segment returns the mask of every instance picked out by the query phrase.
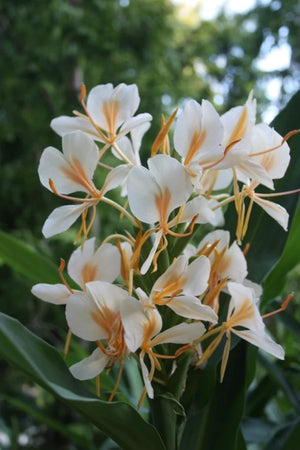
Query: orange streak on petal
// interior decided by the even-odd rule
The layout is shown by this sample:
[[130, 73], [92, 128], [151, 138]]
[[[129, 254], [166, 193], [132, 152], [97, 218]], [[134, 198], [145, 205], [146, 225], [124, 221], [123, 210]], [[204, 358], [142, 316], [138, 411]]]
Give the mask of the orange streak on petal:
[[81, 273], [84, 284], [88, 282], [96, 280], [97, 268], [97, 267], [98, 266], [88, 263], [83, 266]]
[[191, 161], [196, 153], [202, 145], [206, 137], [206, 132], [205, 130], [199, 131], [196, 130], [194, 133], [191, 141], [189, 150], [186, 158], [185, 159], [184, 165], [188, 165]]
[[111, 100], [112, 101], [104, 102], [103, 105], [103, 112], [108, 126], [108, 130], [111, 138], [115, 135], [115, 132], [117, 115], [119, 111], [119, 103], [120, 102]]
[[160, 217], [160, 223], [162, 228], [164, 232], [168, 231], [167, 221], [169, 213], [169, 209], [171, 198], [171, 194], [168, 188], [166, 187], [164, 191], [160, 193], [160, 195], [155, 197], [155, 201]]
[[245, 106], [241, 115], [229, 139], [229, 143], [235, 141], [237, 141], [243, 138], [245, 134], [247, 127], [247, 121], [248, 113], [247, 106]]

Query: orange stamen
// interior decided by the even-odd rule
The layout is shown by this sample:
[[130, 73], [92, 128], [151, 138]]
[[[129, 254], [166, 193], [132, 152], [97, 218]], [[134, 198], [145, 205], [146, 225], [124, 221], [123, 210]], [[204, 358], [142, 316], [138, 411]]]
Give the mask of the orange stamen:
[[282, 304], [280, 308], [276, 310], [269, 313], [263, 315], [262, 318], [263, 319], [265, 319], [272, 316], [276, 314], [284, 311], [287, 307], [294, 296], [294, 293], [290, 293], [292, 294], [289, 294]]

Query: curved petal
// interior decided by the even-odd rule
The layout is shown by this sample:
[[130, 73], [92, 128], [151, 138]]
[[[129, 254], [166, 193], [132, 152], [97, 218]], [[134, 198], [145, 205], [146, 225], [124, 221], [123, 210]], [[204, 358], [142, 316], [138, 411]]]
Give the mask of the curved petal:
[[[150, 126], [150, 121], [152, 120], [152, 116], [148, 113], [141, 113], [134, 117], [127, 119], [121, 127], [118, 136], [123, 136], [129, 132], [133, 132], [140, 127], [144, 126], [147, 130]], [[132, 138], [133, 140], [133, 145], [134, 143], [134, 138]], [[144, 130], [143, 135], [145, 132]], [[136, 151], [136, 146], [135, 149]]]
[[151, 224], [157, 222], [160, 218], [155, 199], [160, 196], [160, 188], [151, 172], [143, 167], [133, 167], [128, 176], [127, 186], [129, 205], [132, 212], [137, 218], [143, 222]]
[[192, 319], [197, 320], [201, 320], [208, 321], [212, 323], [216, 323], [218, 321], [218, 317], [214, 311], [208, 306], [201, 303], [199, 299], [193, 296], [187, 296], [184, 295], [172, 298], [172, 300], [167, 303], [167, 306], [171, 308], [176, 314], [183, 317]]
[[119, 186], [120, 186], [125, 182], [132, 167], [128, 165], [119, 165], [111, 170], [108, 174], [105, 180], [102, 190], [102, 194], [104, 195], [109, 191], [114, 189]]
[[84, 289], [85, 284], [91, 281], [105, 281], [111, 283], [117, 278], [120, 273], [120, 268], [121, 258], [118, 249], [111, 244], [107, 243], [100, 246], [96, 251], [94, 250], [95, 242], [95, 238], [86, 240], [83, 248], [80, 247], [73, 252], [68, 264], [68, 272], [71, 278], [83, 289]]
[[106, 118], [103, 110], [103, 106], [104, 102], [109, 102], [111, 98], [113, 91], [113, 86], [111, 83], [107, 83], [107, 84], [95, 86], [89, 93], [87, 99], [87, 107], [88, 111], [94, 122], [104, 130], [108, 131], [108, 127]]
[[213, 245], [217, 240], [218, 242], [215, 248], [219, 251], [217, 252], [223, 251], [224, 247], [228, 247], [230, 242], [230, 235], [229, 231], [223, 230], [214, 230], [206, 235], [200, 242], [198, 246], [198, 249], [202, 249], [206, 244]]
[[87, 104], [87, 108], [91, 116], [97, 125], [98, 125], [103, 129], [109, 132], [115, 131], [120, 125], [134, 114], [138, 107], [140, 100], [137, 87], [136, 85], [125, 85], [123, 82], [114, 88], [111, 83], [104, 85], [99, 85], [93, 88], [88, 95]]
[[98, 163], [99, 157], [99, 152], [98, 147], [95, 143], [89, 136], [84, 133], [80, 131], [75, 132], [66, 134], [62, 137], [62, 146], [64, 155], [66, 159], [74, 170], [82, 170], [87, 178], [91, 180]]
[[273, 341], [266, 333], [262, 334], [257, 334], [251, 330], [238, 330], [232, 329], [231, 331], [243, 339], [271, 354], [279, 359], [283, 360], [285, 355], [284, 350], [281, 346]]
[[155, 236], [152, 248], [151, 249], [148, 256], [144, 262], [140, 270], [140, 271], [142, 275], [146, 274], [150, 267], [157, 249], [163, 234], [161, 233], [163, 232], [159, 231], [153, 236]]
[[[154, 399], [154, 391], [152, 387], [151, 382], [149, 378], [149, 374], [150, 375], [147, 367], [144, 361], [144, 352], [142, 351], [139, 356], [140, 362], [144, 384], [147, 392], [148, 397], [152, 399], [153, 397]], [[154, 363], [151, 360], [152, 364]]]
[[73, 376], [77, 379], [81, 380], [85, 380], [93, 378], [100, 374], [104, 369], [109, 360], [109, 358], [97, 347], [90, 356], [75, 364], [70, 367], [69, 369]]
[[[94, 254], [95, 242], [95, 237], [86, 240], [83, 247], [78, 247], [72, 254], [69, 260], [67, 268], [68, 273], [71, 278], [83, 289], [85, 284], [84, 277], [82, 273], [83, 269], [91, 260]], [[92, 281], [91, 279], [87, 281]]]
[[121, 258], [119, 250], [111, 244], [107, 243], [101, 245], [96, 251], [92, 261], [96, 264], [96, 279], [102, 281], [106, 281], [112, 283], [120, 275], [121, 267]]
[[204, 334], [206, 330], [204, 326], [201, 322], [196, 322], [194, 323], [182, 323], [168, 329], [164, 331], [158, 335], [152, 340], [153, 346], [158, 345], [163, 343], [186, 344], [191, 343], [195, 340], [199, 338]]
[[189, 100], [177, 121], [174, 133], [174, 145], [177, 152], [188, 161], [208, 162], [221, 157], [223, 154], [223, 146], [221, 145], [223, 137], [223, 126], [218, 114], [210, 102], [203, 100], [201, 105], [194, 100]]
[[32, 294], [41, 300], [54, 304], [61, 305], [66, 304], [71, 294], [65, 285], [61, 284], [56, 284], [52, 285], [52, 284], [41, 283], [33, 286], [31, 290]]
[[254, 159], [249, 157], [242, 161], [235, 167], [238, 180], [246, 184], [249, 184], [249, 180], [255, 181], [266, 186], [271, 189], [275, 188], [274, 187], [272, 179], [263, 166], [259, 162], [252, 160]]
[[276, 147], [280, 147], [268, 153], [252, 157], [255, 161], [262, 165], [272, 179], [278, 179], [283, 177], [290, 162], [290, 150], [288, 145], [285, 141], [282, 145], [282, 137], [272, 128], [265, 124], [259, 124], [254, 127], [251, 137], [252, 153], [258, 153]]
[[101, 138], [97, 132], [95, 128], [87, 118], [79, 117], [64, 116], [60, 116], [53, 119], [50, 125], [51, 127], [58, 135], [63, 136], [68, 133], [79, 130], [89, 135], [92, 139], [97, 141], [104, 142]]
[[121, 308], [121, 316], [123, 325], [125, 332], [125, 341], [128, 348], [131, 352], [134, 352], [142, 345], [144, 337], [144, 329], [148, 322], [142, 303], [130, 296], [127, 300], [122, 303]]
[[212, 223], [216, 221], [216, 212], [212, 210], [208, 201], [205, 197], [198, 196], [187, 202], [180, 216], [179, 223], [188, 222], [190, 221], [197, 215], [196, 223], [204, 224], [205, 223]]
[[66, 306], [66, 318], [68, 325], [72, 332], [74, 334], [79, 337], [88, 341], [94, 341], [107, 338], [108, 336], [108, 331], [103, 328], [101, 323], [97, 319], [99, 315], [99, 310], [96, 303], [88, 293], [83, 292], [81, 293], [74, 293], [69, 299]]
[[217, 268], [219, 276], [222, 278], [229, 276], [230, 279], [239, 283], [243, 282], [247, 275], [247, 263], [244, 255], [239, 246], [234, 242], [231, 246], [225, 253]]
[[69, 164], [66, 160], [64, 156], [60, 151], [53, 147], [47, 147], [43, 152], [41, 156], [38, 169], [38, 173], [41, 184], [52, 192], [49, 182], [50, 178], [53, 181], [58, 192], [64, 194], [68, 194], [72, 192], [80, 191], [82, 190], [82, 186], [76, 182], [71, 179], [66, 177], [65, 173], [70, 170]]
[[70, 228], [70, 227], [77, 219], [82, 213], [89, 205], [84, 203], [77, 205], [68, 205], [59, 207], [53, 210], [46, 220], [43, 226], [42, 231], [43, 235], [47, 238], [52, 236], [63, 232]]
[[[185, 272], [187, 267], [188, 261], [186, 256], [182, 255], [177, 258], [168, 268], [155, 282], [150, 293], [154, 294], [163, 290], [163, 289], [171, 284], [176, 284], [177, 281], [179, 285], [174, 287], [176, 291], [179, 287], [180, 283], [180, 288], [183, 287], [183, 281], [181, 284], [180, 280]], [[170, 296], [172, 293], [170, 291]], [[185, 277], [184, 280], [185, 282]]]
[[254, 202], [258, 204], [261, 208], [281, 225], [286, 232], [288, 228], [289, 213], [282, 206], [278, 204], [264, 199], [255, 195], [254, 198]]
[[192, 185], [183, 166], [175, 159], [167, 155], [160, 154], [148, 159], [148, 166], [152, 174], [163, 192], [167, 189], [170, 194], [170, 198], [167, 215], [177, 207], [181, 206], [186, 202], [192, 191]]
[[186, 274], [186, 282], [182, 291], [187, 295], [197, 296], [202, 294], [208, 286], [208, 281], [210, 274], [210, 262], [208, 258], [204, 256], [200, 256], [195, 260], [187, 267]]
[[104, 281], [94, 281], [86, 283], [86, 287], [87, 291], [92, 297], [95, 303], [98, 307], [100, 311], [104, 311], [109, 310], [115, 313], [119, 312], [122, 302], [128, 297], [128, 293], [120, 287]]

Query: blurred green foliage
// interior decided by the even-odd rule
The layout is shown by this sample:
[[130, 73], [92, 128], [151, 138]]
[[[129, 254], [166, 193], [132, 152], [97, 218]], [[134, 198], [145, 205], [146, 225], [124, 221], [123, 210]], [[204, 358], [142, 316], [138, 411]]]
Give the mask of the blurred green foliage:
[[[37, 0], [18, 0], [0, 3], [0, 91], [1, 95], [0, 116], [0, 198], [1, 204], [0, 229], [13, 234], [41, 252], [56, 263], [59, 257], [69, 255], [72, 250], [72, 233], [52, 239], [50, 244], [41, 237], [42, 224], [52, 209], [59, 204], [59, 200], [40, 185], [37, 174], [38, 161], [43, 148], [49, 145], [61, 148], [60, 138], [48, 127], [51, 119], [62, 114], [71, 115], [72, 109], [79, 109], [80, 82], [84, 81], [88, 90], [98, 84], [111, 82], [115, 85], [121, 82], [138, 84], [141, 99], [140, 112], [150, 112], [154, 118], [152, 127], [145, 139], [145, 153], [159, 129], [161, 113], [168, 114], [188, 96], [200, 101], [204, 97], [214, 102], [220, 112], [244, 102], [253, 87], [260, 106], [259, 113], [267, 106], [266, 83], [272, 79], [280, 79], [280, 94], [277, 104], [282, 105], [299, 86], [299, 2], [295, 0], [260, 2], [257, 7], [245, 14], [228, 18], [222, 11], [215, 21], [182, 22], [171, 0], [51, 0], [44, 2]], [[36, 386], [29, 385], [26, 377], [16, 372], [0, 361], [1, 374], [0, 401], [0, 430], [9, 433], [12, 448], [60, 448], [64, 449], [87, 448], [116, 448], [69, 409], [57, 404], [52, 396]], [[61, 347], [64, 337], [65, 321], [61, 310], [33, 299], [30, 293], [31, 283], [22, 275], [15, 273], [0, 259], [0, 310], [19, 319], [47, 341]], [[273, 47], [288, 42], [292, 51], [291, 65], [286, 69], [269, 73], [260, 71], [255, 63], [261, 51], [270, 52]], [[286, 343], [292, 354], [293, 365], [289, 367], [295, 379], [298, 375], [298, 365], [295, 369], [295, 335], [289, 330]], [[104, 209], [101, 224], [102, 233], [118, 220]], [[280, 404], [290, 412], [290, 403], [282, 400], [281, 389], [275, 398], [276, 408], [280, 408]], [[25, 430], [30, 439], [23, 446], [19, 438]], [[286, 337], [286, 327], [277, 328], [278, 338]], [[270, 396], [259, 411], [263, 415]], [[261, 367], [261, 379], [267, 376]], [[296, 283], [294, 274], [289, 283]], [[58, 426], [65, 423], [65, 432]], [[54, 416], [56, 423], [50, 421]]]

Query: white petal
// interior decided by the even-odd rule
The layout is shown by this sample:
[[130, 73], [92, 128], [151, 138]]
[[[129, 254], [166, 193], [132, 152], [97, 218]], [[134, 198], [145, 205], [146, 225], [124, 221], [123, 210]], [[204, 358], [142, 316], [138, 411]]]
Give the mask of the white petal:
[[41, 283], [33, 286], [31, 290], [32, 294], [38, 298], [46, 302], [59, 305], [66, 304], [71, 294], [65, 285], [61, 284], [53, 284], [55, 285], [49, 284]]
[[153, 345], [156, 345], [164, 343], [185, 344], [191, 343], [200, 337], [204, 334], [206, 330], [204, 326], [201, 322], [196, 322], [190, 324], [186, 323], [182, 323], [168, 329], [164, 331], [158, 335], [153, 340]]
[[127, 184], [129, 205], [132, 212], [138, 219], [144, 222], [152, 224], [158, 221], [160, 216], [157, 207], [155, 199], [160, 196], [160, 188], [150, 171], [143, 167], [133, 167], [129, 174]]
[[208, 306], [202, 304], [198, 298], [191, 296], [180, 295], [182, 296], [175, 297], [167, 303], [167, 306], [171, 308], [176, 314], [186, 318], [197, 320], [201, 320], [208, 321], [213, 323], [217, 322], [218, 318], [215, 312]]
[[74, 164], [74, 162], [78, 162], [81, 168], [89, 179], [92, 179], [93, 175], [98, 163], [99, 157], [99, 151], [97, 146], [91, 138], [84, 133], [80, 131], [75, 131], [77, 132], [69, 133], [63, 136], [62, 140], [62, 144], [63, 152], [67, 161], [71, 164]]
[[263, 333], [265, 327], [257, 306], [257, 302], [252, 289], [243, 285], [239, 283], [233, 282], [228, 282], [227, 287], [230, 294], [231, 298], [228, 309], [227, 320], [230, 318], [233, 321], [235, 316], [238, 320], [231, 326], [235, 327], [238, 326], [242, 326], [247, 328], [257, 333]]
[[[252, 132], [255, 123], [256, 107], [256, 102], [251, 92], [244, 106], [239, 106], [232, 108], [227, 112], [221, 116], [221, 120], [223, 124], [225, 132], [224, 135], [224, 142], [226, 146], [232, 142], [236, 140], [244, 139], [248, 135]], [[228, 152], [231, 153], [232, 149]]]
[[290, 152], [288, 144], [285, 142], [281, 145], [282, 141], [282, 137], [272, 128], [265, 124], [258, 124], [253, 129], [251, 137], [252, 153], [258, 153], [278, 146], [279, 148], [270, 152], [260, 155], [251, 158], [262, 165], [268, 173], [271, 178], [274, 179], [283, 178], [290, 161]]
[[97, 265], [96, 279], [102, 281], [106, 281], [111, 283], [119, 276], [121, 269], [121, 257], [118, 249], [111, 244], [107, 243], [100, 246], [93, 257], [93, 262]]
[[100, 323], [94, 320], [99, 316], [99, 310], [97, 305], [89, 294], [83, 292], [81, 293], [76, 293], [70, 296], [66, 306], [66, 318], [68, 325], [72, 332], [74, 334], [79, 337], [88, 341], [94, 341], [106, 338], [108, 337], [108, 331], [103, 328]]
[[104, 281], [93, 281], [87, 283], [86, 286], [87, 291], [92, 297], [95, 303], [97, 304], [100, 311], [107, 309], [116, 313], [119, 311], [122, 303], [128, 296], [128, 293], [120, 287]]
[[196, 215], [198, 215], [196, 223], [213, 223], [216, 219], [216, 212], [212, 211], [209, 203], [207, 199], [201, 196], [198, 196], [191, 200], [192, 201], [187, 202], [181, 214], [179, 223], [188, 222], [192, 220]]
[[148, 321], [147, 317], [145, 316], [144, 309], [142, 303], [135, 299], [130, 297], [124, 301], [121, 306], [121, 316], [123, 325], [125, 332], [125, 341], [127, 346], [131, 352], [135, 352], [141, 345], [143, 341], [144, 334], [144, 330], [147, 325]]
[[104, 244], [98, 248], [96, 252], [94, 251], [95, 237], [86, 241], [83, 248], [80, 247], [72, 253], [71, 257], [68, 264], [68, 272], [71, 278], [83, 289], [86, 283], [92, 281], [102, 281], [113, 282], [120, 273], [120, 254], [117, 248], [110, 244]]
[[61, 116], [52, 120], [50, 126], [58, 135], [63, 136], [68, 133], [80, 130], [84, 132], [90, 136], [94, 140], [98, 141], [103, 142], [99, 135], [95, 129], [95, 128], [87, 118], [79, 117]]
[[210, 273], [210, 263], [208, 258], [204, 256], [200, 256], [195, 260], [187, 267], [186, 276], [186, 283], [184, 287], [184, 294], [196, 296], [200, 295], [204, 292], [208, 285], [208, 281]]
[[223, 136], [223, 127], [219, 116], [211, 103], [203, 99], [201, 107], [195, 100], [190, 100], [186, 105], [176, 124], [174, 135], [174, 145], [177, 152], [186, 159], [192, 144], [192, 140], [195, 134], [202, 134], [203, 137], [191, 160], [202, 161], [208, 163], [208, 161], [221, 158], [223, 151], [221, 144]]
[[231, 331], [243, 339], [260, 348], [278, 358], [282, 360], [284, 359], [284, 349], [278, 344], [273, 341], [266, 333], [262, 334], [257, 334], [251, 330], [238, 330], [232, 329]]
[[246, 184], [249, 184], [249, 180], [255, 181], [260, 183], [273, 190], [273, 182], [270, 176], [259, 162], [253, 160], [253, 158], [248, 157], [243, 161], [241, 162], [235, 167], [238, 180]]
[[[123, 136], [129, 132], [130, 131], [131, 132], [135, 131], [139, 127], [144, 125], [147, 130], [150, 126], [150, 123], [148, 123], [152, 120], [152, 116], [148, 113], [141, 113], [134, 117], [132, 117], [126, 120], [120, 129], [118, 136]], [[144, 131], [143, 135], [146, 132]]]
[[151, 173], [155, 178], [163, 193], [167, 188], [171, 195], [170, 202], [168, 209], [168, 214], [176, 208], [184, 204], [187, 200], [192, 191], [192, 185], [182, 165], [175, 159], [167, 155], [157, 155], [152, 158], [148, 159], [148, 166]]
[[48, 189], [52, 192], [49, 182], [50, 178], [53, 181], [58, 192], [64, 194], [68, 194], [72, 192], [80, 191], [82, 190], [82, 186], [76, 182], [67, 177], [66, 176], [66, 172], [70, 170], [70, 167], [64, 156], [60, 151], [53, 147], [47, 147], [42, 153], [38, 169], [38, 172], [41, 183]]
[[[122, 137], [118, 139], [117, 145], [118, 147], [122, 152], [130, 161], [133, 165], [141, 165], [140, 162], [139, 157], [137, 162], [136, 157], [136, 155], [133, 148], [132, 144], [130, 140], [127, 136], [122, 136]], [[123, 161], [122, 157], [119, 154], [114, 148], [112, 148], [112, 152], [115, 157]]]
[[209, 190], [213, 182], [213, 191], [222, 190], [229, 186], [229, 185], [232, 181], [233, 177], [233, 171], [230, 169], [216, 170], [210, 169], [212, 170], [207, 170], [201, 179], [201, 184], [203, 188], [205, 191]]
[[59, 207], [53, 210], [46, 220], [42, 229], [42, 232], [45, 237], [48, 238], [52, 236], [63, 232], [70, 228], [70, 227], [88, 206], [87, 204], [83, 203], [78, 205], [68, 205]]
[[[95, 238], [93, 238], [86, 240], [83, 247], [78, 247], [72, 254], [69, 260], [67, 270], [70, 277], [83, 289], [85, 284], [83, 280], [82, 270], [90, 261], [94, 254]], [[93, 280], [88, 280], [91, 281]]]
[[132, 167], [128, 165], [119, 165], [111, 170], [108, 174], [105, 180], [102, 191], [103, 195], [107, 192], [117, 187], [122, 185], [125, 182]]
[[137, 109], [140, 103], [140, 99], [137, 86], [135, 84], [127, 85], [122, 83], [115, 87], [112, 95], [112, 99], [119, 102], [119, 109], [117, 123], [117, 127], [133, 116]]
[[[136, 155], [139, 153], [139, 148], [140, 150], [142, 140], [144, 135], [150, 127], [151, 123], [149, 122], [152, 120], [152, 116], [148, 115], [148, 120], [140, 124], [136, 127], [132, 129], [131, 134], [131, 139], [133, 148]], [[145, 114], [140, 114], [135, 118], [139, 118], [139, 123], [141, 119], [146, 120], [147, 116], [144, 115], [148, 113], [143, 113]], [[123, 125], [122, 128], [124, 127]]]
[[140, 270], [141, 274], [144, 275], [148, 271], [150, 267], [157, 249], [160, 241], [162, 237], [162, 233], [163, 232], [159, 231], [154, 235], [155, 237], [151, 251], [150, 251], [148, 256], [144, 262]]
[[200, 242], [197, 249], [201, 249], [207, 244], [213, 245], [217, 240], [218, 242], [215, 248], [220, 252], [225, 248], [223, 247], [228, 247], [228, 246], [230, 242], [230, 234], [228, 231], [224, 230], [214, 230], [206, 235]]
[[182, 255], [176, 259], [174, 263], [171, 264], [168, 268], [155, 282], [152, 288], [151, 293], [155, 293], [160, 291], [164, 289], [168, 285], [177, 281], [182, 277], [184, 272], [185, 272], [187, 267], [188, 261], [186, 257]]
[[137, 86], [135, 85], [125, 85], [123, 83], [114, 88], [111, 84], [101, 85], [94, 87], [88, 95], [87, 104], [87, 108], [94, 121], [102, 128], [107, 131], [110, 129], [108, 121], [109, 119], [105, 112], [105, 105], [116, 105], [116, 112], [114, 120], [115, 122], [115, 130], [126, 120], [130, 118], [135, 112], [138, 107], [140, 100], [138, 93]]
[[288, 227], [289, 214], [287, 212], [282, 206], [278, 204], [264, 199], [257, 196], [254, 197], [254, 202], [258, 204], [264, 210], [283, 227], [284, 230], [287, 231]]
[[90, 92], [87, 98], [87, 108], [91, 116], [95, 123], [103, 129], [108, 131], [108, 126], [103, 110], [103, 102], [110, 102], [113, 91], [113, 86], [110, 82], [109, 84], [95, 86]]
[[247, 263], [245, 257], [243, 253], [235, 241], [229, 249], [225, 252], [219, 265], [218, 266], [218, 274], [220, 278], [224, 278], [228, 275], [230, 279], [241, 284], [247, 275]]
[[97, 347], [90, 356], [75, 364], [70, 367], [69, 369], [73, 376], [77, 379], [81, 380], [85, 380], [93, 378], [100, 374], [103, 370], [108, 362], [109, 358]]
[[147, 367], [144, 361], [144, 352], [141, 352], [140, 355], [140, 361], [142, 372], [143, 379], [147, 393], [148, 397], [152, 399], [153, 397], [154, 399], [154, 391], [152, 387], [151, 383], [149, 379], [149, 372]]

